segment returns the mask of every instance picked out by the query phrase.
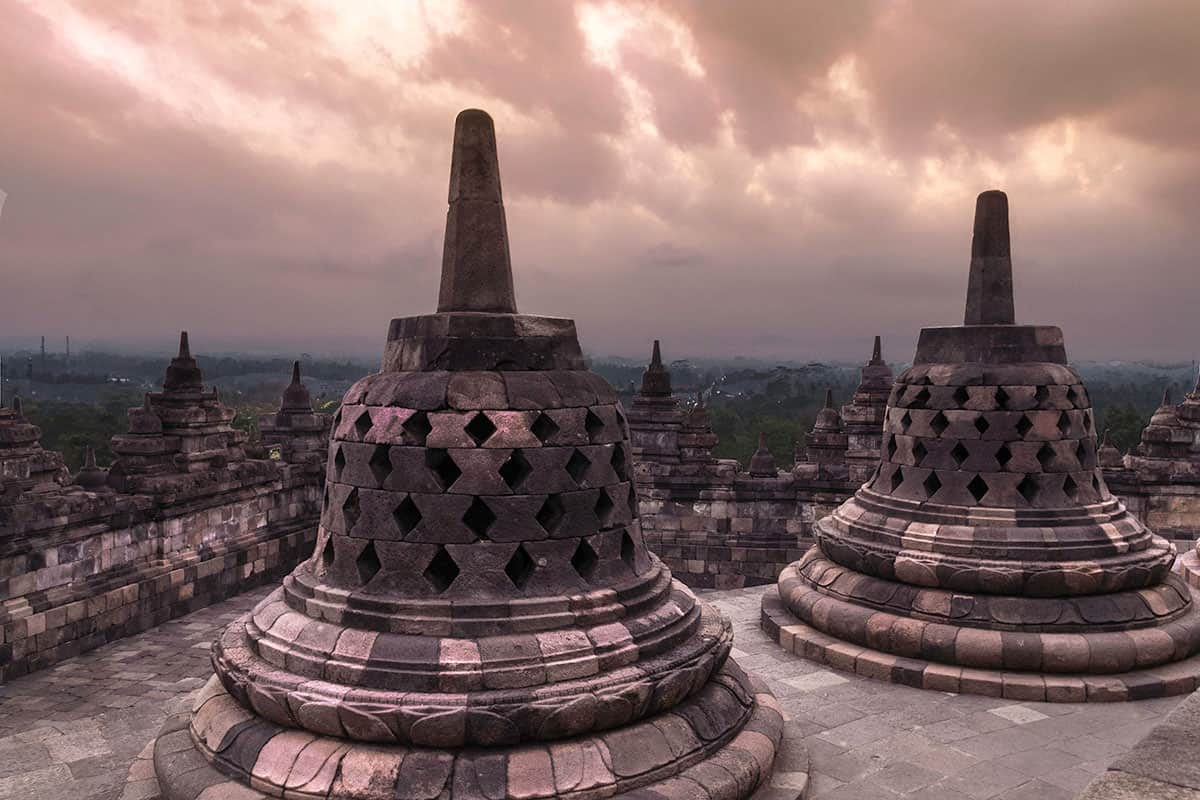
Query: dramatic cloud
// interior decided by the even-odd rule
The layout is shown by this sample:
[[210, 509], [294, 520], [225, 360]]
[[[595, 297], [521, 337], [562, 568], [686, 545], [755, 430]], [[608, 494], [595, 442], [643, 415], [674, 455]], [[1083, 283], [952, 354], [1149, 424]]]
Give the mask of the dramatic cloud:
[[660, 337], [671, 355], [746, 354], [780, 358], [863, 357], [878, 332], [892, 358], [907, 358], [918, 327], [961, 318], [974, 194], [996, 186], [1011, 194], [1019, 319], [1062, 324], [1074, 357], [1192, 358], [1200, 331], [1196, 219], [1200, 198], [1200, 7], [1186, 2], [840, 3], [708, 2], [692, 0], [420, 2], [305, 0], [107, 3], [102, 0], [19, 0], [0, 9], [0, 227], [0, 344], [70, 333], [77, 342], [153, 345], [167, 351], [178, 327], [188, 327], [197, 350], [260, 348], [314, 352], [378, 352], [389, 318], [434, 308], [453, 116], [461, 107], [483, 106], [496, 118], [519, 301], [524, 311], [576, 317], [588, 351], [641, 356]]

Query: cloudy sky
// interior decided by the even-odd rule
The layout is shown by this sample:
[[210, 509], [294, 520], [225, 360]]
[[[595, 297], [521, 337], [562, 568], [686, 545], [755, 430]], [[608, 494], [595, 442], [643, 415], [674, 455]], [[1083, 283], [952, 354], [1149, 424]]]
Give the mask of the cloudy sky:
[[918, 327], [961, 321], [975, 194], [1000, 187], [1011, 196], [1018, 321], [1060, 323], [1073, 358], [1200, 358], [1200, 4], [1188, 2], [784, 2], [653, 0], [620, 2], [328, 0], [218, 1], [0, 0], [0, 271], [0, 340], [33, 342], [38, 334], [170, 350], [178, 328], [189, 328], [195, 351], [248, 348], [317, 352], [381, 352], [388, 319], [435, 309], [453, 115], [463, 107], [483, 107], [496, 119], [519, 306], [525, 312], [574, 317], [591, 353], [641, 355], [658, 336], [670, 357], [709, 354], [804, 358], [863, 358], [877, 332], [894, 360], [909, 359]]

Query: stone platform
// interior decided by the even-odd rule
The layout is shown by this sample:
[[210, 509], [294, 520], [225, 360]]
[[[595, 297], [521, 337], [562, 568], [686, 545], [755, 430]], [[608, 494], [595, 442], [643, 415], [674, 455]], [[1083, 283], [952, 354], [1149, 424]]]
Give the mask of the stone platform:
[[[1180, 697], [1114, 704], [1051, 704], [918, 690], [837, 672], [781, 650], [757, 627], [762, 588], [703, 594], [703, 598], [733, 620], [737, 661], [772, 690], [790, 721], [776, 767], [773, 791], [807, 784], [809, 800], [864, 800], [909, 798], [925, 800], [1068, 800], [1124, 756], [1179, 704]], [[156, 797], [147, 739], [169, 715], [186, 708], [211, 673], [210, 646], [217, 632], [268, 594], [263, 588], [0, 686], [0, 800], [145, 800]]]

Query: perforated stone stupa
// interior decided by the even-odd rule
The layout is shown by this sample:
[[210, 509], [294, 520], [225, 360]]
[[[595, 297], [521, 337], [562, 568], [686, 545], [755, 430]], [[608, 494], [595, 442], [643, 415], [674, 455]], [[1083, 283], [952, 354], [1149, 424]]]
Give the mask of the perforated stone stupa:
[[456, 121], [439, 312], [391, 322], [382, 368], [348, 390], [330, 441], [326, 495], [315, 552], [249, 615], [228, 627], [213, 647], [215, 675], [199, 693], [192, 713], [170, 721], [156, 742], [154, 761], [164, 798], [527, 798], [745, 798], [770, 773], [783, 722], [771, 696], [753, 685], [730, 657], [731, 624], [695, 599], [644, 546], [638, 521], [626, 424], [611, 386], [585, 368], [573, 321], [516, 313], [492, 120], [472, 109]]
[[1200, 673], [1200, 616], [1192, 593], [1171, 570], [1175, 548], [1139, 523], [1109, 491], [1099, 467], [1093, 414], [1086, 387], [1068, 363], [1059, 328], [1014, 324], [1006, 196], [996, 191], [981, 194], [977, 205], [965, 325], [923, 329], [913, 365], [896, 379], [888, 405], [879, 467], [871, 481], [815, 527], [816, 545], [785, 570], [763, 601], [763, 627], [788, 649], [839, 668], [920, 687], [1037, 700], [1065, 701], [1134, 699], [1193, 691]]

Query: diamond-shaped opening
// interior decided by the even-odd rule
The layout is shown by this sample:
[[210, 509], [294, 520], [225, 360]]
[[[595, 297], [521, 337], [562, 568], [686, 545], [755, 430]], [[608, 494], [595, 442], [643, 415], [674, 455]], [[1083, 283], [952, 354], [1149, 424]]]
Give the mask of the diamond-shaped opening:
[[615, 412], [617, 422], [623, 432], [625, 429], [627, 424], [626, 419], [619, 406], [618, 406]]
[[515, 491], [532, 474], [533, 469], [520, 449], [514, 451], [499, 469], [499, 473], [509, 488]]
[[371, 429], [373, 425], [369, 410], [363, 409], [354, 422], [354, 428], [359, 438], [362, 440]]
[[357, 488], [352, 488], [342, 505], [342, 511], [344, 522], [344, 529], [346, 533], [350, 533], [360, 516], [360, 508]]
[[382, 566], [376, 551], [374, 541], [370, 541], [358, 556], [355, 562], [360, 584], [365, 586], [377, 575]]
[[927, 454], [927, 449], [920, 440], [917, 440], [912, 447], [912, 454], [914, 458], [915, 464], [919, 466]]
[[977, 416], [974, 422], [974, 426], [981, 435], [985, 433], [991, 426], [982, 414]]
[[912, 421], [910, 414], [906, 411], [902, 417], [900, 421], [901, 427], [901, 431], [906, 434], [908, 430], [911, 425]]
[[1047, 385], [1040, 385], [1036, 387], [1035, 396], [1035, 401], [1039, 408], [1044, 406], [1049, 399], [1049, 390]]
[[1084, 411], [1083, 418], [1083, 424], [1085, 433], [1091, 432], [1092, 424], [1092, 419], [1090, 411]]
[[1023, 438], [1026, 436], [1033, 427], [1033, 423], [1028, 416], [1023, 414], [1017, 424], [1016, 429], [1019, 435]]
[[1006, 444], [1002, 444], [996, 452], [995, 457], [1001, 468], [1004, 469], [1012, 458], [1012, 454]]
[[928, 497], [933, 497], [942, 486], [942, 483], [935, 472], [931, 472], [922, 483]]
[[958, 386], [953, 395], [954, 401], [960, 406], [965, 406], [970, 398], [969, 390], [963, 386]]
[[1017, 489], [1020, 494], [1030, 505], [1034, 504], [1040, 492], [1040, 487], [1036, 480], [1030, 475], [1026, 475], [1018, 485]]
[[623, 562], [628, 566], [630, 570], [635, 570], [636, 548], [634, 541], [626, 530], [622, 535], [620, 556]]
[[495, 433], [497, 429], [494, 423], [482, 412], [478, 412], [464, 427], [464, 429], [478, 447], [485, 442]]
[[1067, 411], [1062, 411], [1057, 422], [1057, 426], [1061, 434], [1065, 437], [1071, 429], [1071, 418]]
[[326, 572], [330, 569], [335, 559], [336, 554], [332, 535], [328, 535], [326, 539], [324, 547], [321, 554], [321, 562]]
[[630, 482], [627, 500], [629, 508], [636, 511], [639, 507], [636, 491], [632, 483]]
[[1073, 502], [1078, 502], [1079, 493], [1079, 488], [1077, 482], [1069, 475], [1067, 475], [1064, 480], [1063, 487], [1064, 494]]
[[535, 570], [536, 564], [526, 551], [523, 545], [519, 545], [507, 563], [504, 570], [506, 574], [517, 589], [524, 589]]
[[606, 490], [602, 489], [600, 490], [594, 509], [596, 515], [601, 527], [604, 528], [611, 526], [614, 505]]
[[967, 488], [977, 503], [981, 502], [983, 498], [987, 493], [989, 489], [987, 482], [977, 473], [972, 480], [968, 483]]
[[565, 515], [565, 509], [561, 500], [558, 495], [550, 495], [536, 514], [536, 519], [540, 526], [549, 534], [553, 534], [561, 523]]
[[951, 455], [957, 465], [961, 466], [969, 456], [969, 452], [965, 447], [962, 442], [957, 442], [951, 451]]
[[945, 414], [939, 410], [930, 421], [930, 426], [938, 436], [941, 436], [944, 431], [949, 427], [949, 421]]
[[897, 450], [898, 446], [894, 435], [889, 435], [887, 447], [889, 461], [893, 459]]
[[1048, 442], [1042, 444], [1036, 455], [1037, 459], [1041, 465], [1043, 471], [1049, 471], [1049, 467], [1055, 457], [1056, 453], [1053, 447]]
[[890, 483], [890, 491], [894, 493], [903, 482], [903, 473], [902, 468], [897, 467], [892, 473], [889, 479]]
[[581, 539], [571, 559], [572, 566], [581, 577], [589, 581], [594, 573], [599, 560], [598, 554], [586, 540]]
[[433, 428], [425, 411], [419, 411], [409, 417], [401, 426], [405, 436], [405, 443], [418, 446], [424, 446], [428, 435]]
[[1096, 474], [1093, 474], [1092, 480], [1092, 484], [1094, 489], [1099, 497], [1103, 497], [1104, 493], [1102, 488], [1102, 484], [1099, 478]]
[[335, 479], [340, 481], [346, 464], [346, 458], [342, 447], [339, 445], [336, 450], [333, 459]]
[[577, 484], [581, 484], [587, 472], [590, 465], [590, 461], [580, 450], [576, 449], [573, 452], [565, 467], [566, 470], [570, 476]]
[[443, 449], [431, 449], [426, 451], [425, 458], [426, 467], [430, 469], [438, 478], [444, 490], [450, 488], [461, 475], [462, 471], [452, 459], [447, 451]]
[[1007, 392], [1001, 387], [997, 387], [995, 394], [995, 403], [999, 409], [1006, 409], [1010, 398]]
[[393, 516], [402, 534], [407, 535], [413, 531], [421, 521], [422, 516], [417, 506], [410, 496], [406, 496], [396, 508], [393, 512]]
[[1088, 454], [1088, 450], [1084, 443], [1084, 440], [1079, 440], [1075, 452], [1076, 458], [1081, 467], [1087, 468]]
[[423, 576], [438, 593], [445, 592], [452, 584], [461, 571], [444, 546], [439, 546], [438, 551], [423, 572]]
[[585, 416], [584, 425], [590, 442], [595, 443], [597, 439], [601, 436], [605, 426], [603, 420], [589, 409]]
[[477, 536], [482, 539], [486, 539], [488, 531], [496, 520], [496, 515], [482, 499], [475, 497], [461, 520]]
[[628, 480], [628, 475], [625, 450], [622, 444], [618, 443], [614, 447], [610, 463], [619, 481], [624, 481]]
[[531, 427], [531, 431], [540, 442], [544, 444], [552, 437], [559, 432], [560, 428], [558, 424], [548, 415], [542, 412], [537, 417]]
[[375, 480], [378, 485], [382, 486], [392, 471], [392, 467], [390, 459], [389, 447], [385, 445], [377, 445], [374, 449], [369, 461], [369, 466]]
[[1074, 406], [1078, 405], [1078, 394], [1073, 386], [1069, 387], [1066, 393], [1066, 400]]
[[922, 409], [926, 407], [930, 398], [930, 393], [928, 389], [923, 387], [912, 399], [908, 405], [911, 408], [918, 408]]

